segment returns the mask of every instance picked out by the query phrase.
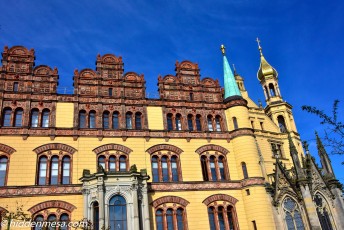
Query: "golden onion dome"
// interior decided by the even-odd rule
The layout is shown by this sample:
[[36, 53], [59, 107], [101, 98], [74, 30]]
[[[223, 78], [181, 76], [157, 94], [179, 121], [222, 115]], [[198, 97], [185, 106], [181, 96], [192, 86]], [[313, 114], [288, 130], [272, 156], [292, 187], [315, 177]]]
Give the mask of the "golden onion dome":
[[258, 38], [257, 37], [258, 47], [258, 48], [260, 52], [260, 58], [261, 60], [259, 69], [257, 73], [257, 77], [259, 81], [261, 81], [267, 76], [271, 75], [276, 78], [278, 78], [278, 74], [276, 70], [268, 63], [263, 55], [261, 45], [260, 47], [260, 42]]

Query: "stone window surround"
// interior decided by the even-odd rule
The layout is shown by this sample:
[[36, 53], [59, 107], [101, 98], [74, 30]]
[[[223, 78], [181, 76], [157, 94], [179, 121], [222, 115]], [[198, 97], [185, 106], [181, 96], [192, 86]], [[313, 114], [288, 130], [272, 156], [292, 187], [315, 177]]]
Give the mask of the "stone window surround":
[[[39, 168], [40, 158], [44, 156], [48, 157], [47, 158], [47, 165], [46, 180], [45, 185], [49, 185], [50, 183], [50, 176], [51, 158], [54, 156], [58, 156], [59, 161], [58, 162], [58, 184], [62, 184], [62, 161], [63, 157], [68, 156], [69, 156], [70, 160], [70, 167], [69, 184], [73, 183], [72, 182], [73, 168], [73, 154], [77, 151], [74, 148], [65, 144], [59, 143], [49, 143], [51, 144], [46, 144], [38, 147], [33, 150], [37, 155], [36, 172], [36, 179], [35, 184], [38, 185], [39, 179]], [[51, 151], [58, 151], [58, 153], [54, 153]]]
[[[10, 160], [10, 156], [15, 152], [17, 151], [11, 147], [4, 144], [1, 144], [0, 142], [0, 157], [5, 156], [7, 159], [6, 173], [5, 174], [4, 186], [8, 185], [7, 184], [9, 170]], [[1, 208], [0, 210], [1, 212]]]

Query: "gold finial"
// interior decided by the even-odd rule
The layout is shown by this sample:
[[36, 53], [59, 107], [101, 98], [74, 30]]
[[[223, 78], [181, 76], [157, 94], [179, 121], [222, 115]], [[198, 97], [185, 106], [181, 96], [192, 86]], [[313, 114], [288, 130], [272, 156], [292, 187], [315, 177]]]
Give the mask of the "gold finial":
[[225, 46], [222, 44], [220, 48], [221, 51], [224, 56], [225, 54]]
[[263, 56], [262, 51], [262, 47], [261, 47], [259, 38], [257, 36], [256, 40], [258, 44], [258, 49], [260, 53], [261, 56]]

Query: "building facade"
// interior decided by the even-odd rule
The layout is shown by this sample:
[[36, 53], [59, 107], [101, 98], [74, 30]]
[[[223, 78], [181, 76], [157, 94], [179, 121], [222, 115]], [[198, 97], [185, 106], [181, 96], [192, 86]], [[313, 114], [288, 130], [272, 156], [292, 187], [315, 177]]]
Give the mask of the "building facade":
[[[5, 47], [2, 56], [0, 83], [0, 210], [2, 220], [21, 219], [9, 214], [18, 213], [36, 222], [44, 221], [66, 223], [86, 219], [93, 229], [164, 230], [193, 230], [210, 229], [214, 230], [275, 229], [344, 229], [344, 206], [341, 185], [336, 179], [328, 156], [318, 136], [317, 140], [322, 167], [316, 165], [305, 144], [305, 154], [294, 121], [291, 105], [284, 101], [279, 88], [277, 71], [266, 61], [259, 45], [261, 63], [257, 75], [266, 98], [266, 108], [254, 103], [249, 97], [244, 85], [243, 78], [231, 70], [222, 45], [224, 68], [224, 89], [213, 78], [201, 78], [199, 66], [189, 61], [175, 62], [175, 75], [158, 76], [159, 99], [146, 98], [144, 75], [124, 71], [122, 58], [111, 54], [96, 56], [96, 69], [74, 70], [74, 94], [57, 94], [58, 70], [45, 65], [35, 66], [35, 52], [21, 46]], [[48, 229], [69, 229], [66, 227], [56, 228], [52, 226]]]

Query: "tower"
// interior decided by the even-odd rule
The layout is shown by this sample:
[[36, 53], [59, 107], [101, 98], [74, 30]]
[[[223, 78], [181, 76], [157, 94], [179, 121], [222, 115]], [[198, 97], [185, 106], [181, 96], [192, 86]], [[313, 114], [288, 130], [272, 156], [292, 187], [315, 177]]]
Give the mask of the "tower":
[[265, 95], [267, 105], [265, 108], [265, 112], [270, 118], [279, 128], [282, 133], [285, 133], [290, 131], [297, 132], [292, 112], [292, 106], [288, 103], [283, 100], [278, 83], [278, 74], [275, 68], [272, 67], [266, 60], [263, 54], [261, 44], [260, 46], [260, 41], [257, 37], [258, 48], [260, 55], [260, 65], [259, 69], [257, 73], [257, 77], [261, 84]]

